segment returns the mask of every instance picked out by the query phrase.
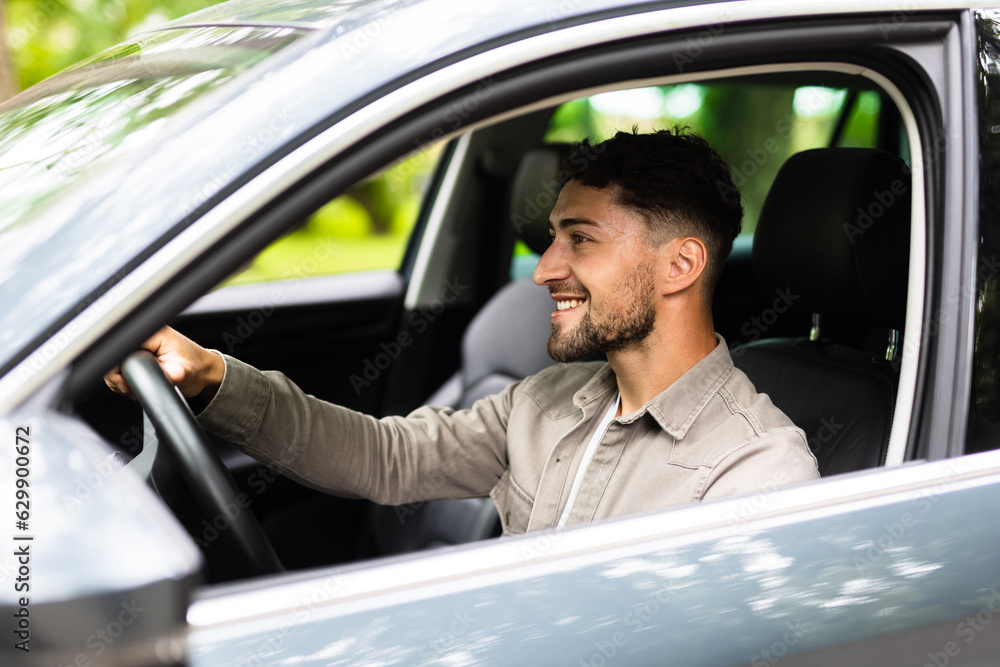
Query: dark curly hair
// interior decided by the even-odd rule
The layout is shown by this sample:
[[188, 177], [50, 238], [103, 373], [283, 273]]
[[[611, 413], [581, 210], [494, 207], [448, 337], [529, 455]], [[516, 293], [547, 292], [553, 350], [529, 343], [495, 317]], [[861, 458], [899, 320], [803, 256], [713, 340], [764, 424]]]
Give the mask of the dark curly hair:
[[709, 307], [723, 266], [742, 227], [743, 211], [739, 192], [723, 159], [704, 139], [683, 128], [640, 134], [634, 127], [632, 132], [618, 132], [611, 138], [593, 146], [587, 139], [572, 146], [560, 172], [560, 181], [578, 180], [583, 185], [601, 188], [614, 187], [618, 204], [641, 213], [649, 226], [649, 241], [655, 245], [683, 236], [696, 236], [704, 242], [708, 250], [703, 297]]

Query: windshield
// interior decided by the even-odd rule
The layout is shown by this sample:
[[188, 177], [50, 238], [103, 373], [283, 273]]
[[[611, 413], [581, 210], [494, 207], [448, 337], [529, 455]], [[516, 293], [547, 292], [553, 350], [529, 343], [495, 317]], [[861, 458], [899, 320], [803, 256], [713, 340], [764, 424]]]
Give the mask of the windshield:
[[[19, 303], [17, 311], [0, 310], [0, 365], [56, 321], [80, 296], [60, 305], [58, 295], [63, 287], [52, 283], [58, 273], [71, 277], [73, 273], [63, 270], [98, 244], [117, 243], [113, 236], [89, 234], [78, 225], [52, 223], [57, 217], [38, 215], [53, 199], [67, 189], [84, 185], [85, 178], [101, 166], [113, 164], [136, 152], [155, 150], [173, 115], [307, 33], [298, 29], [261, 27], [198, 27], [154, 33], [135, 39], [54, 76], [0, 106], [0, 304]], [[67, 224], [73, 217], [61, 217]]]

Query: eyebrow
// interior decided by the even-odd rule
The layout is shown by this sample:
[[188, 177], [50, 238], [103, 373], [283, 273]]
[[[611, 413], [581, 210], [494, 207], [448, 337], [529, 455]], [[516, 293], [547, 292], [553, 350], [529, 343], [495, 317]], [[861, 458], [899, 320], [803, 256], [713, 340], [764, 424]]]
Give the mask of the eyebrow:
[[[565, 229], [572, 226], [581, 225], [600, 227], [600, 225], [596, 222], [591, 220], [579, 218], [566, 218], [559, 221], [558, 225], [560, 229]], [[549, 227], [550, 231], [554, 231], [555, 227], [550, 220]]]

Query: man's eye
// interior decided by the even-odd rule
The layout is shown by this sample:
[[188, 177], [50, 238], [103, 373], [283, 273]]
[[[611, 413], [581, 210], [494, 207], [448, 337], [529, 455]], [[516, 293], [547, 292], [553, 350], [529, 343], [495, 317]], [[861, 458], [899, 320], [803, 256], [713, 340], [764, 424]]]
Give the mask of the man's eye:
[[578, 234], [574, 234], [572, 237], [574, 241], [574, 243], [578, 244], [591, 240], [586, 237], [582, 236]]

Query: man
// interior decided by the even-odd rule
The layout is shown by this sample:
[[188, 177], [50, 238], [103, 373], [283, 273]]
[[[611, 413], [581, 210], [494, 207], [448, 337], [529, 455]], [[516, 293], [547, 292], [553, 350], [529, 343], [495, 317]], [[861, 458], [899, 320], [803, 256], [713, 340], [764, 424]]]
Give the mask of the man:
[[[818, 477], [817, 466], [803, 433], [734, 367], [724, 340], [715, 334], [710, 308], [714, 288], [742, 222], [742, 205], [725, 163], [703, 139], [679, 130], [642, 135], [622, 133], [592, 148], [586, 140], [566, 162], [559, 178], [565, 183], [550, 218], [552, 243], [537, 265], [533, 281], [548, 288], [555, 303], [548, 352], [558, 362], [570, 362], [591, 353], [606, 352], [608, 362], [562, 363], [514, 384], [464, 411], [423, 407], [404, 417], [372, 418], [306, 395], [280, 373], [260, 372], [232, 358], [205, 349], [167, 328], [145, 343], [183, 394], [208, 403], [197, 419], [207, 429], [303, 483], [337, 493], [395, 505], [429, 499], [490, 495], [498, 509], [505, 534], [570, 525], [615, 515], [730, 495]], [[129, 393], [117, 368], [105, 377], [112, 390]]]

